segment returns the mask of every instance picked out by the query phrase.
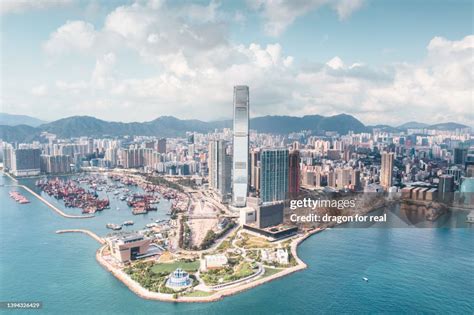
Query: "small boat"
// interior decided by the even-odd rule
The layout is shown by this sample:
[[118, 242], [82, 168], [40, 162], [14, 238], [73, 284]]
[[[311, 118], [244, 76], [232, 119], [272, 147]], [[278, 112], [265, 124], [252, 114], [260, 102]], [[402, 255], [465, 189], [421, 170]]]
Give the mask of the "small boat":
[[126, 221], [122, 224], [126, 226], [127, 226], [135, 224], [134, 223], [134, 221], [128, 220], [130, 221]]
[[122, 228], [122, 226], [120, 225], [109, 223], [107, 225], [106, 223], [106, 227], [109, 229], [116, 230], [121, 230]]
[[367, 282], [370, 280], [366, 277], [361, 278], [366, 282]]

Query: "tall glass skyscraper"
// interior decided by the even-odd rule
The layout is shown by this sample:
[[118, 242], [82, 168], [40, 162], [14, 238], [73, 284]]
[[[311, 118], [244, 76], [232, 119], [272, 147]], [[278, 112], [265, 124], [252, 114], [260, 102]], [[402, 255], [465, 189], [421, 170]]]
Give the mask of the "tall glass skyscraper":
[[248, 167], [249, 151], [249, 86], [235, 86], [234, 90], [233, 109], [234, 109], [233, 130], [233, 196], [232, 200], [235, 207], [245, 207], [248, 190], [248, 175], [249, 171]]
[[263, 203], [270, 202], [281, 201], [287, 199], [288, 189], [289, 165], [289, 151], [285, 148], [270, 148], [261, 150], [261, 154], [260, 191], [260, 198]]
[[209, 171], [209, 186], [220, 194], [221, 200], [226, 202], [229, 200], [231, 189], [231, 156], [226, 153], [227, 143], [223, 140], [211, 140], [209, 143], [209, 157], [208, 161]]

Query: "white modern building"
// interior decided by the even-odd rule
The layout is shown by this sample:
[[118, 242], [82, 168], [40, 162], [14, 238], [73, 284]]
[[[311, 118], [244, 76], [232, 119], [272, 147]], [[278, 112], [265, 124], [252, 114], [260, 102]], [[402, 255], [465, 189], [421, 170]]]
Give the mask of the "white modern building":
[[200, 270], [204, 272], [211, 269], [218, 269], [223, 267], [227, 265], [228, 261], [227, 257], [223, 254], [216, 254], [214, 255], [207, 255], [202, 258], [200, 262]]
[[192, 281], [189, 276], [189, 274], [180, 268], [177, 268], [175, 271], [170, 274], [166, 282], [166, 286], [172, 289], [177, 290], [178, 290], [191, 286], [192, 282]]

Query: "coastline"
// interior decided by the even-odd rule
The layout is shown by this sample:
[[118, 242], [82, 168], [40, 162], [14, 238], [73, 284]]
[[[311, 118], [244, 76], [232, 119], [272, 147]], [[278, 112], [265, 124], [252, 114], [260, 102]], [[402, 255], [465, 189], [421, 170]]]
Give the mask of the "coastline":
[[[214, 291], [209, 291], [210, 294], [205, 296], [180, 296], [176, 297], [172, 294], [168, 294], [150, 291], [142, 286], [121, 269], [108, 262], [103, 256], [103, 252], [106, 247], [105, 240], [89, 230], [83, 229], [77, 229], [57, 230], [55, 234], [72, 233], [80, 233], [85, 234], [92, 238], [102, 245], [96, 251], [96, 259], [99, 264], [125, 285], [134, 293], [143, 299], [167, 302], [196, 303], [204, 303], [217, 301], [223, 299], [224, 297], [234, 295], [247, 290], [307, 268], [307, 264], [298, 256], [297, 250], [299, 245], [314, 234], [324, 231], [326, 228], [312, 228], [303, 232], [295, 238], [291, 240], [290, 247], [291, 254], [295, 258], [297, 265], [283, 269], [274, 274], [267, 276], [265, 274], [259, 275], [252, 279], [245, 280], [241, 283]], [[60, 215], [66, 218], [90, 218], [94, 217], [93, 215], [83, 216], [76, 216], [67, 214], [36, 193], [25, 185], [17, 184], [5, 186], [21, 187], [33, 195]], [[369, 209], [366, 213], [377, 209]], [[220, 241], [224, 241], [228, 233]], [[209, 249], [202, 252], [206, 252], [212, 249]]]
[[253, 281], [242, 284], [238, 286], [218, 291], [213, 294], [208, 296], [198, 297], [181, 296], [177, 298], [173, 298], [173, 295], [149, 291], [130, 278], [125, 272], [118, 268], [114, 267], [103, 258], [102, 253], [106, 246], [101, 246], [96, 252], [96, 259], [99, 264], [124, 284], [134, 293], [138, 296], [144, 299], [168, 302], [195, 303], [215, 302], [224, 298], [250, 289], [263, 284], [277, 279], [307, 268], [307, 265], [297, 256], [297, 248], [301, 243], [314, 234], [324, 231], [324, 229], [319, 229], [317, 228], [309, 231], [292, 241], [291, 246], [291, 252], [297, 263], [297, 265], [283, 270], [273, 275]]

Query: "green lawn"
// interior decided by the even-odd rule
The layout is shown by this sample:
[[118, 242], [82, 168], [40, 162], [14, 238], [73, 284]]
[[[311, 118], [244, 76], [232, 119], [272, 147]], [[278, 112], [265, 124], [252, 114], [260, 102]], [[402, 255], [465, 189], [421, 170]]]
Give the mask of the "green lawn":
[[227, 240], [224, 240], [217, 248], [218, 251], [221, 251], [229, 249], [231, 246], [231, 241]]
[[157, 273], [161, 273], [163, 272], [170, 273], [174, 271], [178, 268], [180, 268], [188, 272], [195, 272], [199, 269], [200, 263], [197, 259], [196, 261], [190, 262], [179, 261], [171, 263], [158, 263], [156, 264], [151, 268], [152, 272]]
[[213, 292], [208, 292], [196, 290], [197, 291], [195, 291], [185, 294], [185, 296], [190, 297], [202, 297], [209, 296], [215, 293]]
[[243, 278], [253, 274], [253, 271], [250, 263], [248, 262], [244, 262], [244, 263], [240, 265], [237, 269], [235, 273], [238, 279]]
[[268, 277], [273, 275], [277, 273], [282, 271], [284, 269], [281, 269], [265, 267], [265, 272], [263, 276], [261, 277]]

